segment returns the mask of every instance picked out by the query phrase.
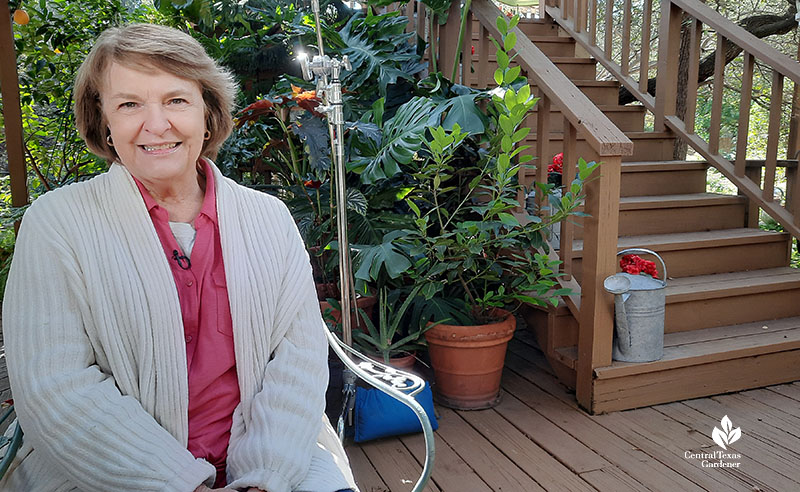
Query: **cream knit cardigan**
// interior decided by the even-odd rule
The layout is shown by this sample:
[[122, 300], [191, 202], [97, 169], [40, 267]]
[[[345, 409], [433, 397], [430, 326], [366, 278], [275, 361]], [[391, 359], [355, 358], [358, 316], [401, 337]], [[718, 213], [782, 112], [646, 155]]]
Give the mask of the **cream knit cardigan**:
[[[25, 433], [23, 445], [1, 490], [26, 491], [165, 491], [190, 492], [201, 483], [212, 484], [215, 468], [206, 461], [194, 458], [186, 449], [188, 396], [186, 352], [179, 300], [169, 265], [140, 193], [126, 168], [115, 163], [106, 174], [50, 192], [36, 200], [24, 216], [3, 304], [3, 323], [9, 375], [19, 421]], [[327, 347], [307, 254], [289, 211], [277, 198], [236, 185], [214, 167], [220, 232], [232, 317], [241, 403], [235, 408], [227, 465], [229, 488], [257, 487], [272, 492], [306, 491], [327, 492], [355, 486], [344, 452], [324, 414], [324, 394], [327, 383]]]

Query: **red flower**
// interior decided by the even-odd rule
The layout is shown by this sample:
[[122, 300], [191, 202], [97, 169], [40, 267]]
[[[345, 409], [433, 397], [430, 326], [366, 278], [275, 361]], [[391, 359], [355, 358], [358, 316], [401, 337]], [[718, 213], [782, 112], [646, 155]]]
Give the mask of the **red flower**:
[[317, 189], [321, 187], [322, 182], [317, 180], [306, 180], [304, 181], [304, 185], [308, 188]]
[[554, 156], [552, 160], [552, 164], [548, 165], [548, 173], [557, 173], [561, 174], [563, 171], [563, 152]]
[[475, 48], [473, 44], [471, 47], [471, 54], [474, 55], [475, 53]]
[[240, 111], [236, 118], [236, 123], [237, 127], [241, 127], [245, 122], [258, 120], [261, 116], [274, 111], [274, 106], [273, 102], [266, 99], [261, 99], [249, 105]]
[[645, 260], [636, 255], [629, 254], [623, 256], [620, 261], [620, 266], [623, 272], [633, 275], [637, 275], [642, 273], [649, 275], [655, 279], [658, 279], [658, 274], [655, 263], [652, 261]]

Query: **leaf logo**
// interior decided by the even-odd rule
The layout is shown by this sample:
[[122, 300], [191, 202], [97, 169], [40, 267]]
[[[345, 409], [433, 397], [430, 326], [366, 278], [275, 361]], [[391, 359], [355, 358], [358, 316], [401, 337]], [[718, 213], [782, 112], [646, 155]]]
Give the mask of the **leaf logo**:
[[721, 430], [715, 426], [712, 435], [713, 441], [723, 449], [727, 451], [727, 447], [737, 441], [741, 436], [741, 429], [737, 427], [738, 428], [733, 429], [733, 424], [726, 414], [721, 420], [721, 424], [722, 430]]

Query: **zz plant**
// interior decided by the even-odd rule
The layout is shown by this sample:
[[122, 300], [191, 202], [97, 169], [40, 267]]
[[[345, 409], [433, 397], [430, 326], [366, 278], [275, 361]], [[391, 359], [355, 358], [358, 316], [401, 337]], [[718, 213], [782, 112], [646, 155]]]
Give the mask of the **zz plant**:
[[[512, 67], [510, 53], [516, 42], [516, 35], [510, 31], [519, 20], [515, 17], [507, 21], [499, 17], [497, 24], [503, 39], [496, 41], [498, 68], [494, 76], [499, 87], [491, 92], [489, 142], [475, 166], [456, 168], [451, 163], [456, 150], [470, 138], [457, 124], [449, 131], [441, 126], [431, 129], [429, 139], [424, 142], [430, 157], [412, 163], [416, 187], [405, 199], [415, 217], [413, 229], [399, 239], [413, 260], [410, 273], [426, 302], [421, 314], [440, 320], [447, 318], [462, 324], [482, 323], [492, 320], [494, 308], [525, 303], [540, 305], [557, 303], [558, 297], [569, 293], [567, 289], [557, 289], [558, 263], [548, 258], [546, 236], [548, 226], [575, 214], [583, 199], [583, 185], [598, 165], [579, 160], [577, 176], [545, 217], [531, 216], [519, 210], [519, 172], [532, 157], [523, 153], [528, 147], [522, 143], [531, 130], [521, 126], [536, 101], [526, 80], [520, 77], [520, 67]], [[554, 185], [536, 183], [540, 192], [546, 196], [553, 191]]]

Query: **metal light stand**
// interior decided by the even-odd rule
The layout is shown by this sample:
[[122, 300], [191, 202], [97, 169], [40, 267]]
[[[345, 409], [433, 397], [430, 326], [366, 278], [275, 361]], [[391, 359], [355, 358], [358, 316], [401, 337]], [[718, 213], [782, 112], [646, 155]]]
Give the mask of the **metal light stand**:
[[422, 473], [411, 492], [419, 492], [424, 488], [432, 472], [435, 453], [433, 430], [425, 410], [413, 397], [424, 388], [425, 382], [419, 377], [370, 360], [352, 348], [352, 336], [351, 315], [356, 309], [356, 297], [351, 268], [350, 250], [347, 231], [347, 216], [344, 155], [344, 122], [340, 76], [342, 70], [352, 70], [347, 56], [343, 56], [341, 61], [324, 55], [320, 21], [319, 0], [311, 0], [316, 26], [318, 53], [310, 60], [306, 57], [299, 57], [304, 79], [310, 81], [316, 79], [316, 92], [323, 102], [316, 110], [328, 115], [329, 134], [333, 152], [332, 157], [336, 189], [337, 227], [339, 247], [339, 265], [341, 288], [341, 306], [344, 341], [339, 340], [330, 330], [326, 330], [329, 344], [346, 367], [343, 373], [343, 409], [336, 426], [341, 440], [344, 436], [344, 417], [351, 414], [355, 401], [355, 385], [357, 376], [411, 408], [422, 424], [426, 447], [426, 455]]

